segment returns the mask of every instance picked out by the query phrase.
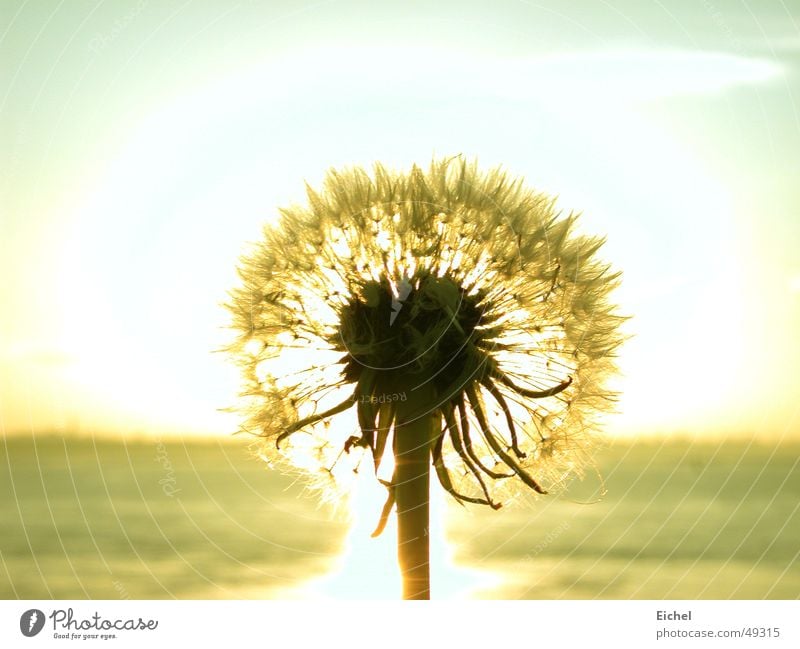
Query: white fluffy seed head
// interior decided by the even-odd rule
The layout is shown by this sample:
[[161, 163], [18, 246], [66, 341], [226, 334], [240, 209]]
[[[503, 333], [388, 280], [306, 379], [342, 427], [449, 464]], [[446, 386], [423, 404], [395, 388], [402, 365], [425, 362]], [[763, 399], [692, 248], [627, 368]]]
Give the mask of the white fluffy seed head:
[[[471, 386], [495, 438], [508, 450], [513, 445], [506, 417], [513, 417], [520, 450], [518, 465], [549, 490], [583, 469], [590, 457], [586, 452], [597, 432], [597, 414], [608, 409], [614, 398], [605, 381], [614, 370], [614, 354], [622, 340], [619, 315], [609, 298], [620, 276], [596, 256], [603, 239], [576, 234], [576, 214], [559, 215], [552, 198], [530, 190], [500, 169], [481, 172], [475, 163], [453, 158], [433, 162], [428, 170], [391, 171], [376, 163], [371, 174], [360, 168], [329, 172], [320, 192], [307, 188], [308, 203], [282, 209], [279, 223], [265, 227], [263, 239], [240, 261], [240, 282], [228, 304], [237, 338], [229, 348], [243, 370], [243, 429], [266, 440], [261, 449], [264, 458], [321, 478], [315, 484], [342, 487], [359, 459], [358, 448], [343, 454], [344, 442], [360, 432], [356, 415], [360, 399], [400, 400], [401, 387], [386, 395], [373, 387], [361, 393], [364, 359], [379, 359], [386, 373], [386, 343], [403, 339], [403, 359], [411, 355], [422, 373], [443, 360], [429, 349], [446, 333], [453, 341], [463, 334], [463, 366], [478, 367], [467, 382], [452, 377], [438, 385], [444, 401], [465, 404], [475, 455], [492, 470], [502, 464], [480, 433], [480, 420], [463, 391]], [[453, 312], [451, 321], [420, 331], [421, 317], [395, 315], [397, 322], [373, 323], [370, 309], [380, 309], [383, 290], [397, 312], [398, 288], [407, 281], [414, 289], [405, 310]], [[442, 455], [455, 483], [475, 492], [480, 486], [449, 438], [442, 444]], [[545, 399], [524, 396], [567, 383], [568, 387]], [[313, 417], [350, 399], [355, 403], [317, 421]], [[497, 480], [500, 495], [508, 494], [520, 480]], [[274, 440], [308, 419], [278, 450]], [[467, 324], [466, 309], [480, 309], [481, 320]], [[504, 407], [484, 381], [491, 373]], [[342, 334], [361, 326], [358, 335]]]

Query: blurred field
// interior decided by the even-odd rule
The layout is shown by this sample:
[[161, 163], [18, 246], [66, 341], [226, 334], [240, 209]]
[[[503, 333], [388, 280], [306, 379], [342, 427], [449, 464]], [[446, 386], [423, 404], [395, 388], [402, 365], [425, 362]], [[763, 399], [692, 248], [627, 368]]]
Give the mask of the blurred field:
[[[329, 571], [343, 548], [347, 526], [290, 479], [265, 469], [238, 441], [133, 441], [45, 437], [5, 437], [0, 444], [0, 595], [4, 598], [241, 598], [298, 596], [305, 584]], [[476, 597], [531, 598], [684, 598], [800, 598], [800, 444], [653, 442], [616, 444], [597, 457], [607, 494], [592, 505], [579, 502], [598, 499], [598, 478], [590, 476], [563, 496], [538, 499], [536, 507], [488, 511], [484, 508], [451, 506], [446, 530], [458, 564], [497, 575], [496, 585], [473, 592]]]

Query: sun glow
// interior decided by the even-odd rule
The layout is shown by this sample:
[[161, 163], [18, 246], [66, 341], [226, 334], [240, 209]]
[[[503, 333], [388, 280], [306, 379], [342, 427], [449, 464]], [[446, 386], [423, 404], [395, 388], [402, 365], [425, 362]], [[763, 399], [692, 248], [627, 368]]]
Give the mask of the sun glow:
[[[30, 376], [33, 395], [4, 404], [7, 426], [49, 426], [51, 408], [18, 406], [39, 394], [70, 394], [70, 419], [96, 430], [163, 429], [214, 433], [235, 428], [234, 420], [217, 409], [230, 405], [236, 392], [235, 371], [211, 352], [224, 343], [222, 303], [243, 241], [257, 239], [260, 226], [274, 214], [274, 207], [303, 197], [302, 178], [313, 182], [329, 164], [373, 161], [376, 151], [389, 151], [398, 165], [427, 158], [432, 150], [476, 152], [486, 161], [501, 160], [544, 190], [560, 194], [559, 205], [586, 209], [588, 230], [608, 233], [607, 253], [626, 273], [620, 296], [621, 310], [635, 316], [630, 328], [634, 336], [621, 358], [623, 398], [614, 431], [638, 432], [651, 426], [655, 410], [662, 428], [718, 419], [721, 412], [742, 419], [730, 395], [747, 395], [746, 366], [761, 362], [753, 351], [727, 352], [757, 324], [745, 311], [739, 287], [748, 285], [736, 240], [730, 236], [731, 195], [703, 163], [637, 110], [641, 103], [675, 95], [721, 92], [730, 87], [775, 79], [782, 71], [774, 64], [734, 56], [685, 52], [648, 53], [624, 51], [503, 59], [415, 47], [378, 50], [338, 46], [285, 53], [218, 79], [207, 79], [179, 97], [165, 96], [121, 137], [113, 156], [84, 171], [83, 195], [71, 195], [66, 206], [51, 206], [59, 216], [58, 245], [50, 256], [57, 275], [26, 279], [9, 308], [20, 314], [19, 334], [0, 355], [0, 367], [9, 395], [23, 397], [13, 376]], [[445, 76], [452, 87], [450, 102], [479, 91], [486, 97], [515, 97], [519, 111], [500, 104], [491, 128], [473, 128], [486, 122], [469, 101], [441, 115], [432, 109], [422, 130], [417, 119], [402, 141], [386, 133], [385, 120], [395, 120], [402, 131], [410, 118], [408, 90], [430, 99]], [[334, 96], [340, 86], [353, 89], [348, 106], [358, 105], [359, 92], [350, 75], [383, 69], [391, 61], [399, 76], [386, 93], [384, 109], [354, 114], [352, 124], [333, 126], [337, 114], [315, 100], [320, 94]], [[49, 283], [54, 298], [25, 325], [25, 295], [42, 291]], [[658, 395], [689, 382], [683, 398], [665, 411]], [[662, 226], [643, 224], [641, 208], [646, 205], [649, 224], [666, 224], [675, 232], [654, 245]], [[294, 107], [318, 106], [312, 121], [320, 126], [307, 136], [310, 115]], [[16, 345], [35, 347], [33, 353], [19, 360], [9, 350]], [[64, 359], [57, 367], [40, 361], [44, 354]], [[46, 321], [59, 322], [54, 331], [35, 334]], [[691, 374], [676, 358], [696, 358]], [[547, 129], [527, 134], [533, 122]], [[702, 253], [714, 241], [713, 259]], [[692, 259], [691, 273], [678, 259]], [[443, 263], [458, 267], [458, 254]], [[502, 142], [519, 142], [512, 151]], [[690, 320], [694, 330], [680, 330]], [[397, 260], [411, 268], [414, 260]]]
[[[325, 576], [309, 583], [300, 594], [304, 597], [327, 599], [385, 599], [396, 600], [401, 588], [400, 575], [394, 559], [396, 553], [397, 524], [392, 516], [383, 533], [377, 538], [370, 537], [386, 496], [386, 490], [365, 470], [365, 475], [359, 476], [347, 504], [352, 520], [345, 547], [335, 567]], [[432, 599], [457, 599], [468, 598], [480, 590], [494, 587], [499, 581], [495, 574], [457, 565], [453, 543], [448, 542], [446, 533], [447, 505], [442, 491], [433, 485], [430, 504], [431, 517], [430, 538]]]

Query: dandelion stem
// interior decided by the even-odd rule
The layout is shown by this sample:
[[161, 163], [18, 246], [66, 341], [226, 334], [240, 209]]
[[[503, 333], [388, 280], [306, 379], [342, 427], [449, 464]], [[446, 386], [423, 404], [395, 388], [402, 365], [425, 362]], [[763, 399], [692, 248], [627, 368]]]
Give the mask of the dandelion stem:
[[416, 398], [409, 398], [407, 402], [399, 402], [394, 436], [395, 472], [394, 493], [396, 501], [398, 525], [398, 557], [402, 578], [404, 599], [430, 599], [429, 544], [429, 481], [431, 454], [431, 440], [439, 425], [440, 417], [435, 410], [428, 407], [429, 401], [423, 387], [414, 392]]

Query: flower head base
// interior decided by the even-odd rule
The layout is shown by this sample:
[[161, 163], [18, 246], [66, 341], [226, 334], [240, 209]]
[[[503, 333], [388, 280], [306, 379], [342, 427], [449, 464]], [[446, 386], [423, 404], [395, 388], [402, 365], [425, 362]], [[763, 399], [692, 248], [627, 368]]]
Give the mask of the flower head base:
[[242, 284], [229, 304], [239, 336], [232, 347], [248, 379], [249, 419], [245, 428], [271, 440], [263, 452], [270, 458], [288, 458], [308, 468], [311, 455], [325, 472], [341, 478], [347, 461], [363, 448], [371, 454], [376, 472], [380, 472], [395, 427], [398, 401], [410, 400], [439, 423], [430, 442], [431, 458], [441, 485], [459, 501], [501, 506], [496, 486], [516, 482], [541, 493], [581, 468], [594, 414], [607, 407], [614, 396], [603, 386], [621, 338], [618, 328], [622, 319], [607, 300], [619, 277], [595, 256], [603, 240], [574, 234], [575, 215], [559, 216], [550, 197], [532, 192], [497, 169], [482, 175], [474, 164], [454, 159], [434, 162], [427, 172], [393, 173], [376, 164], [372, 176], [360, 169], [329, 173], [322, 193], [308, 189], [308, 206], [283, 209], [281, 223], [265, 228], [264, 239], [241, 263]]

